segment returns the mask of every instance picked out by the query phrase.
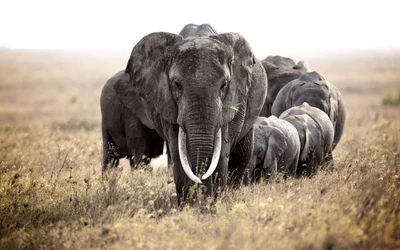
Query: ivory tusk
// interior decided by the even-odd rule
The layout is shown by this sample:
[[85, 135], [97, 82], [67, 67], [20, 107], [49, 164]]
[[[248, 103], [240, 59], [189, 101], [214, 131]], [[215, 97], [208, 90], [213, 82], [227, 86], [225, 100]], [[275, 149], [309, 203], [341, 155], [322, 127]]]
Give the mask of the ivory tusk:
[[161, 154], [165, 155], [167, 152], [167, 148], [166, 141], [164, 141], [163, 146], [163, 153]]
[[220, 156], [221, 150], [222, 139], [221, 136], [221, 128], [220, 128], [217, 133], [214, 146], [214, 150], [212, 160], [210, 166], [207, 171], [202, 177], [202, 180], [204, 180], [211, 176], [215, 170], [218, 164]]
[[178, 141], [178, 145], [180, 160], [184, 171], [189, 178], [196, 183], [197, 183], [201, 184], [202, 182], [192, 171], [190, 167], [190, 165], [188, 161], [187, 154], [186, 139], [186, 135], [182, 128], [180, 127], [179, 126]]

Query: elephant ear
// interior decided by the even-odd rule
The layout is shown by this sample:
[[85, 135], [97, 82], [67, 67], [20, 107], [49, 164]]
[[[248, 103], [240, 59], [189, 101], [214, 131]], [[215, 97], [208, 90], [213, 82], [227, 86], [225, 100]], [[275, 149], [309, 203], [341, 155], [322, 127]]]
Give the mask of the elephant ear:
[[117, 94], [118, 98], [124, 106], [128, 108], [134, 113], [136, 113], [135, 108], [137, 101], [137, 94], [134, 87], [131, 83], [129, 74], [128, 74], [124, 72], [118, 79], [114, 84], [114, 88]]
[[285, 151], [287, 148], [287, 142], [284, 134], [278, 129], [272, 127], [268, 127], [266, 131], [267, 136], [268, 140], [268, 147], [264, 161], [264, 165], [265, 167], [273, 165], [274, 161], [277, 161], [277, 158], [282, 156], [282, 155]]
[[257, 118], [261, 111], [266, 97], [267, 83], [267, 76], [261, 62], [254, 57], [251, 47], [244, 37], [236, 33], [226, 33], [216, 36], [211, 36], [212, 39], [215, 39], [221, 42], [231, 49], [233, 57], [232, 58], [232, 67], [231, 83], [229, 86], [229, 90], [223, 101], [224, 107], [229, 106], [234, 106], [236, 109], [224, 109], [224, 123], [230, 122], [235, 125], [230, 128], [230, 135], [231, 141], [237, 141], [246, 134], [253, 125], [255, 119]]
[[[336, 112], [338, 111], [339, 107], [338, 100], [333, 88], [330, 88], [329, 99], [329, 117], [333, 124], [336, 121]], [[335, 124], [332, 125], [334, 125], [335, 128]]]
[[176, 123], [177, 115], [177, 106], [170, 91], [168, 84], [169, 79], [167, 74], [170, 64], [171, 57], [177, 43], [182, 40], [181, 36], [169, 33], [160, 32], [150, 34], [144, 37], [137, 43], [133, 49], [125, 71], [130, 77], [129, 85], [125, 82], [119, 81], [114, 86], [116, 92], [122, 103], [130, 109], [136, 109], [132, 104], [131, 97], [132, 91], [136, 92], [149, 106], [152, 112], [155, 112], [161, 115], [161, 117], [171, 123]]
[[231, 55], [231, 83], [229, 86], [229, 90], [223, 102], [224, 106], [232, 106], [236, 109], [226, 109], [227, 115], [223, 118], [229, 121], [232, 120], [236, 113], [235, 111], [238, 111], [238, 113], [245, 113], [246, 104], [244, 98], [247, 94], [251, 84], [251, 76], [252, 70], [254, 63], [254, 57], [250, 46], [245, 39], [241, 35], [234, 33], [226, 33], [215, 36], [211, 36], [211, 38], [223, 43], [229, 48]]

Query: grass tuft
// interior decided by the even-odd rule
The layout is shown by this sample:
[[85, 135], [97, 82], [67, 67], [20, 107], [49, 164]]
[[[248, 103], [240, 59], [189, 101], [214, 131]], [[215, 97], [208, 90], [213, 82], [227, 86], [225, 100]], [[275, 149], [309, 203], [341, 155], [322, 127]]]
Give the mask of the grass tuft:
[[382, 99], [382, 103], [383, 105], [392, 106], [400, 106], [400, 92], [396, 93], [398, 94], [389, 93], [385, 95]]

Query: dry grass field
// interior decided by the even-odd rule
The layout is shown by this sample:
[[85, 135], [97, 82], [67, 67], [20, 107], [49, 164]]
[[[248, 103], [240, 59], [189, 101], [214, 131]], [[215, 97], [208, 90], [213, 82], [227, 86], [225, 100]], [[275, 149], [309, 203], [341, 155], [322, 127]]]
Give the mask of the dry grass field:
[[334, 152], [334, 162], [312, 178], [291, 179], [253, 185], [236, 190], [228, 189], [222, 193], [211, 211], [207, 212], [197, 206], [177, 208], [171, 171], [163, 167], [142, 166], [132, 172], [126, 160], [119, 167], [101, 178], [101, 136], [99, 98], [101, 89], [107, 79], [125, 67], [129, 53], [115, 52], [87, 52], [2, 50], [0, 54], [0, 249], [393, 249], [400, 249], [400, 51], [375, 51], [331, 53], [293, 57], [296, 61], [303, 60], [340, 89], [345, 99], [348, 113], [344, 136]]

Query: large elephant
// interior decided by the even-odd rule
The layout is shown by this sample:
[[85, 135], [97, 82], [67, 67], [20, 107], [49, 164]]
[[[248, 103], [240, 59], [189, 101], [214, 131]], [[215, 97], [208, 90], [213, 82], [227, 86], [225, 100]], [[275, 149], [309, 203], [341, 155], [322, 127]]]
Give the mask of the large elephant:
[[125, 71], [130, 77], [130, 82], [119, 81], [113, 86], [122, 103], [129, 109], [135, 109], [135, 100], [140, 99], [151, 125], [167, 143], [173, 166], [174, 178], [179, 202], [188, 198], [191, 185], [202, 182], [206, 197], [217, 193], [214, 189], [226, 186], [228, 170], [238, 183], [246, 179], [246, 169], [253, 147], [253, 133], [252, 126], [263, 106], [267, 90], [267, 78], [261, 63], [254, 56], [250, 45], [241, 35], [233, 33], [205, 36], [190, 36], [186, 38], [175, 34], [159, 32], [150, 34], [141, 39], [133, 49]]
[[274, 101], [279, 91], [287, 84], [293, 80], [299, 78], [301, 74], [309, 71], [308, 65], [303, 61], [299, 61], [297, 64], [290, 58], [279, 56], [269, 56], [261, 62], [267, 74], [268, 82], [268, 91], [265, 103], [263, 108], [259, 116], [268, 117], [271, 115], [271, 108]]
[[151, 158], [159, 156], [163, 151], [163, 140], [156, 131], [153, 124], [146, 115], [141, 98], [137, 94], [132, 95], [131, 101], [134, 108], [128, 108], [122, 104], [114, 89], [116, 82], [125, 84], [129, 84], [129, 74], [121, 71], [108, 80], [103, 88], [100, 99], [102, 118], [103, 157], [102, 170], [104, 171], [110, 166], [115, 167], [119, 164], [119, 159], [126, 156], [130, 161], [131, 168], [141, 163], [148, 164]]
[[[133, 97], [134, 108], [125, 107], [118, 98], [114, 89], [114, 85], [118, 80], [128, 84], [129, 80], [129, 75], [122, 71], [107, 81], [102, 91], [101, 96], [102, 127], [103, 141], [103, 157], [102, 170], [105, 171], [109, 166], [116, 167], [119, 163], [119, 159], [125, 157], [129, 159], [131, 167], [135, 167], [139, 164], [148, 164], [151, 158], [159, 156], [163, 150], [162, 145], [163, 140], [154, 129], [153, 125], [146, 116], [141, 98], [137, 95]], [[192, 24], [188, 24], [182, 30], [179, 35], [185, 38], [193, 36], [205, 36], [218, 35], [214, 28], [207, 24], [198, 25]]]
[[254, 135], [254, 148], [252, 157], [249, 163], [249, 168], [253, 173], [253, 179], [257, 180], [262, 176], [269, 178], [270, 177], [275, 178], [278, 172], [283, 172], [285, 175], [296, 176], [297, 165], [298, 163], [300, 151], [300, 142], [298, 133], [295, 127], [291, 123], [273, 116], [267, 118], [263, 117], [259, 117], [253, 125]]
[[334, 128], [327, 114], [317, 108], [311, 106], [307, 103], [304, 103], [299, 106], [292, 107], [281, 114], [279, 118], [290, 122], [297, 130], [299, 136], [301, 148], [300, 151], [299, 163], [297, 169], [297, 175], [314, 175], [318, 170], [320, 165], [324, 163], [331, 158], [334, 135]]
[[288, 109], [292, 107], [300, 105], [305, 102], [312, 106], [320, 109], [328, 115], [334, 127], [334, 139], [332, 149], [334, 149], [338, 143], [343, 133], [346, 117], [346, 110], [344, 104], [343, 98], [339, 90], [317, 72], [308, 72], [302, 74], [299, 78], [290, 82], [280, 90], [274, 102], [271, 110], [273, 115], [278, 116]]

